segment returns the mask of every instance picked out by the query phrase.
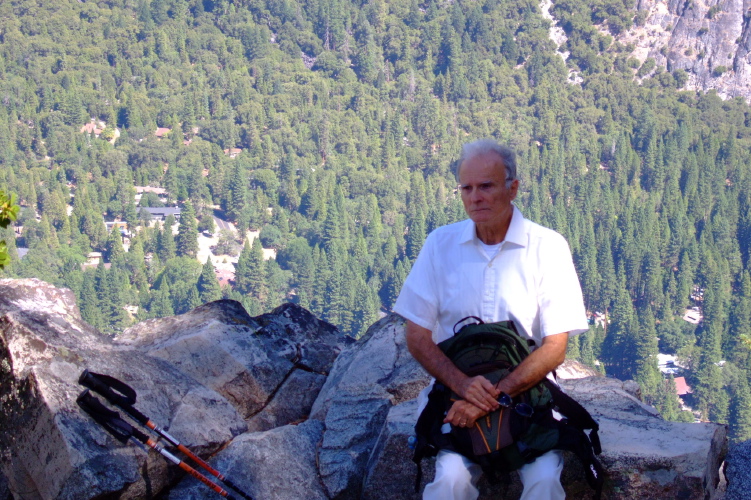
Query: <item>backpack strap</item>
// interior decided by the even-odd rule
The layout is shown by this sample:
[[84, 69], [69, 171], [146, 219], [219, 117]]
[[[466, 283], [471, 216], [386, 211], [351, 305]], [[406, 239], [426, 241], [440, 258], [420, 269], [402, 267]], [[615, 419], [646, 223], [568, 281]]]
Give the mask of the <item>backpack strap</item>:
[[595, 421], [587, 410], [578, 402], [560, 389], [558, 385], [546, 378], [542, 381], [551, 392], [554, 404], [564, 416], [565, 415], [573, 426], [581, 430], [590, 429], [589, 438], [590, 442], [595, 454], [599, 455], [602, 450], [598, 433], [599, 429], [599, 424]]
[[592, 445], [586, 434], [582, 430], [577, 428], [568, 421], [561, 421], [559, 424], [559, 440], [555, 448], [570, 451], [578, 457], [585, 471], [585, 478], [587, 482], [594, 491], [594, 500], [600, 500], [604, 481], [605, 472], [603, 467], [594, 454]]
[[477, 316], [475, 316], [471, 315], [463, 318], [456, 322], [453, 328], [453, 335], [457, 335], [457, 326], [469, 320], [475, 320], [475, 324], [484, 324], [483, 320]]
[[[579, 458], [585, 470], [585, 477], [588, 483], [595, 491], [594, 500], [600, 500], [604, 481], [604, 469], [595, 455], [599, 455], [602, 451], [598, 433], [599, 425], [582, 405], [560, 389], [558, 385], [546, 378], [543, 381], [551, 392], [555, 406], [567, 419], [560, 424], [560, 438], [557, 448], [571, 451]], [[589, 436], [583, 431], [590, 429]]]
[[450, 391], [442, 384], [436, 381], [428, 396], [428, 402], [418, 418], [415, 428], [415, 443], [413, 459], [417, 466], [417, 473], [414, 493], [418, 493], [422, 479], [422, 470], [421, 463], [424, 458], [436, 456], [441, 449], [452, 449], [449, 435], [441, 432], [447, 405], [446, 401], [450, 396]]

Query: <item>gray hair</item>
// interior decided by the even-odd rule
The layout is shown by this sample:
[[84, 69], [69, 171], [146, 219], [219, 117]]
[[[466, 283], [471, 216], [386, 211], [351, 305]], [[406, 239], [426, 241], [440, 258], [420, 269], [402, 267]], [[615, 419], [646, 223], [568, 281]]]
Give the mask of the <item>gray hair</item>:
[[510, 187], [511, 182], [518, 179], [517, 175], [516, 154], [511, 148], [501, 145], [491, 139], [480, 139], [463, 145], [461, 155], [455, 164], [454, 173], [458, 182], [459, 177], [459, 170], [463, 162], [473, 157], [489, 153], [494, 153], [499, 157], [506, 171], [506, 187]]

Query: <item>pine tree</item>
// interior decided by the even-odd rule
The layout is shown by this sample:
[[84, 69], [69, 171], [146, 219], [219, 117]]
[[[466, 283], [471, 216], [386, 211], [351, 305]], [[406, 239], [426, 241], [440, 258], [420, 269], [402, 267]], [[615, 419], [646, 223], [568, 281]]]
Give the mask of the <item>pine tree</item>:
[[387, 306], [390, 310], [394, 305], [404, 282], [409, 274], [409, 269], [411, 266], [407, 257], [399, 260], [396, 266], [395, 271], [388, 288], [388, 301]]
[[84, 277], [81, 293], [79, 299], [79, 303], [82, 319], [94, 327], [100, 329], [104, 326], [99, 300], [99, 295], [96, 289], [96, 284], [95, 273], [91, 271], [86, 271]]
[[148, 274], [145, 262], [145, 256], [141, 237], [135, 237], [132, 242], [128, 252], [125, 258], [130, 279], [131, 284], [139, 291], [148, 291]]
[[175, 239], [172, 231], [172, 227], [175, 221], [173, 216], [169, 215], [165, 220], [164, 224], [158, 235], [157, 253], [161, 261], [164, 262], [176, 256], [177, 249]]
[[235, 273], [235, 289], [243, 295], [249, 295], [258, 301], [262, 305], [267, 293], [266, 284], [266, 277], [262, 246], [259, 238], [254, 238], [252, 245], [247, 239], [239, 257]]
[[215, 270], [210, 257], [208, 257], [203, 267], [197, 283], [197, 287], [201, 303], [206, 303], [221, 299], [221, 288], [219, 282], [216, 277]]
[[200, 298], [199, 292], [195, 284], [190, 286], [189, 285], [186, 301], [186, 306], [184, 312], [188, 312], [194, 309], [199, 306], [203, 303]]
[[640, 316], [638, 336], [636, 337], [635, 356], [635, 379], [640, 385], [644, 394], [648, 401], [654, 401], [658, 393], [662, 379], [658, 366], [657, 356], [658, 352], [657, 339], [655, 327], [655, 319], [650, 308], [647, 308]]
[[170, 287], [166, 280], [164, 280], [158, 289], [152, 291], [149, 312], [152, 317], [158, 318], [172, 316], [175, 314], [172, 303], [172, 300], [170, 296]]
[[176, 241], [176, 252], [178, 256], [195, 257], [198, 250], [198, 246], [197, 237], [198, 239], [197, 223], [194, 210], [190, 200], [186, 201], [182, 211]]
[[124, 259], [125, 253], [122, 242], [122, 237], [118, 229], [113, 227], [106, 242], [106, 246], [105, 259], [110, 262], [115, 262], [113, 261]]
[[637, 332], [638, 325], [630, 295], [625, 287], [625, 282], [622, 271], [618, 274], [622, 277], [619, 281], [621, 285], [618, 289], [613, 308], [610, 312], [610, 323], [602, 350], [602, 357], [606, 364], [608, 374], [624, 380], [634, 378], [635, 346], [634, 337]]
[[678, 421], [681, 413], [680, 401], [676, 393], [676, 388], [673, 376], [669, 375], [667, 379], [662, 380], [658, 387], [658, 390], [653, 399], [654, 405], [664, 419], [670, 421]]
[[751, 392], [747, 380], [741, 376], [736, 386], [731, 408], [730, 427], [731, 440], [736, 443], [742, 442], [751, 439]]
[[246, 239], [241, 252], [235, 265], [235, 278], [234, 276], [235, 285], [234, 290], [243, 295], [250, 293], [250, 287], [252, 271], [251, 266], [251, 245], [248, 239]]
[[426, 235], [424, 215], [421, 210], [418, 209], [414, 214], [407, 236], [407, 243], [406, 248], [408, 257], [412, 260], [416, 259], [425, 240]]

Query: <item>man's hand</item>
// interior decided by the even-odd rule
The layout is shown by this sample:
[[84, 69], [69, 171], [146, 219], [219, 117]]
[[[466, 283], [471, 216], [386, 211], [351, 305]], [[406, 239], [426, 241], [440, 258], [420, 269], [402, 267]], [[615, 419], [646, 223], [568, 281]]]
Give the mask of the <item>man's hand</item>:
[[543, 338], [541, 346], [535, 350], [507, 376], [496, 385], [497, 389], [508, 394], [513, 397], [529, 389], [538, 383], [549, 373], [558, 367], [565, 359], [568, 337], [568, 332], [550, 335]]
[[466, 377], [460, 383], [459, 390], [455, 390], [463, 399], [486, 412], [496, 409], [498, 406], [497, 399], [501, 392], [488, 380], [482, 376]]
[[481, 410], [476, 406], [464, 400], [460, 400], [453, 403], [443, 422], [460, 427], [472, 427], [476, 420], [484, 416], [489, 412]]

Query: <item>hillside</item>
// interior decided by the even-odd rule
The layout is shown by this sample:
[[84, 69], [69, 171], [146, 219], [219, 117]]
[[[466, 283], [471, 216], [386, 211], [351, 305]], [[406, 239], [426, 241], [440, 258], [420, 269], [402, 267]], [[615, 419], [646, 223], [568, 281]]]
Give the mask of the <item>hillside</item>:
[[[11, 0], [0, 5], [0, 189], [17, 194], [22, 208], [16, 234], [6, 231], [14, 261], [3, 273], [13, 277], [37, 277], [75, 291], [84, 319], [113, 335], [136, 320], [180, 313], [220, 296], [239, 299], [253, 316], [291, 299], [348, 333], [358, 335], [391, 305], [428, 231], [464, 217], [450, 167], [463, 141], [490, 136], [517, 148], [523, 185], [519, 204], [526, 216], [564, 234], [571, 244], [593, 322], [591, 333], [572, 339], [569, 355], [618, 377], [638, 380], [647, 398], [669, 419], [693, 419], [680, 409], [673, 382], [658, 371], [657, 352], [677, 355], [693, 394], [685, 399], [701, 418], [730, 423], [733, 439], [751, 438], [751, 393], [749, 389], [751, 318], [751, 116], [745, 100], [684, 90], [695, 74], [634, 57], [637, 48], [612, 38], [656, 19], [627, 1], [555, 2], [549, 11], [565, 34], [564, 59], [550, 36], [551, 25], [536, 2], [468, 1], [447, 2], [375, 1], [363, 5], [342, 0], [277, 1], [117, 0], [97, 2]], [[214, 268], [196, 260], [198, 232], [220, 236], [214, 217], [234, 224], [240, 236], [257, 229], [260, 236], [237, 257], [233, 286], [220, 289]], [[181, 209], [177, 235], [157, 224], [142, 207]], [[236, 254], [241, 243], [225, 233], [223, 251]], [[162, 188], [163, 194], [143, 193], [136, 207], [136, 186]], [[83, 266], [92, 252], [102, 252], [105, 265]], [[697, 325], [681, 319], [692, 306], [702, 315]], [[125, 247], [119, 229], [108, 233], [105, 221], [129, 234]], [[277, 250], [277, 259], [263, 260], [263, 248]], [[19, 260], [15, 240], [29, 252]]]

